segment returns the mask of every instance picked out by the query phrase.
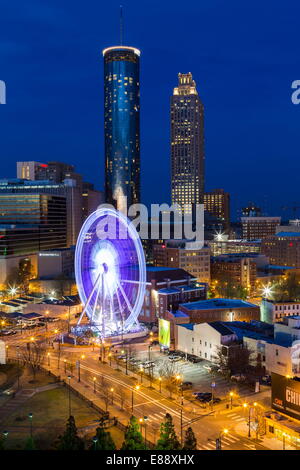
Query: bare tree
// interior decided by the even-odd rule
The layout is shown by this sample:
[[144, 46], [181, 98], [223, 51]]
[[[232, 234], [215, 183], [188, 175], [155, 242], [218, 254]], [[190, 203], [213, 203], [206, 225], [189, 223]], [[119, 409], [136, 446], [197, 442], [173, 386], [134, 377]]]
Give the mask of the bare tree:
[[108, 406], [111, 400], [111, 395], [109, 382], [102, 376], [102, 378], [100, 394], [101, 397], [104, 402], [105, 406], [105, 410], [107, 413], [108, 409]]
[[175, 363], [173, 362], [168, 361], [164, 361], [162, 365], [159, 370], [159, 374], [162, 379], [163, 379], [165, 387], [169, 392], [170, 399], [171, 397], [172, 399], [172, 394], [175, 393], [178, 388], [178, 383], [176, 379], [176, 377], [178, 374], [178, 369]]
[[26, 344], [26, 348], [21, 349], [21, 357], [23, 358], [24, 362], [28, 364], [32, 371], [33, 377], [34, 381], [35, 380], [37, 371], [40, 367], [44, 360], [46, 352], [46, 347], [45, 343], [33, 342]]
[[120, 400], [120, 404], [121, 410], [124, 410], [124, 404], [127, 398], [128, 398], [128, 394], [126, 389], [121, 384], [117, 389], [117, 395], [118, 395]]

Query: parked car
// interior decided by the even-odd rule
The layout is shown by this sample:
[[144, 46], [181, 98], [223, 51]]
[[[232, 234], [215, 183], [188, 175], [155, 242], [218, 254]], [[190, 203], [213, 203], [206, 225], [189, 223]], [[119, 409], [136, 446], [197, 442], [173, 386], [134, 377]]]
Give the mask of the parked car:
[[193, 384], [192, 382], [186, 381], [187, 382], [183, 382], [180, 386], [181, 389], [184, 390], [188, 390], [192, 388]]
[[153, 340], [152, 343], [153, 346], [158, 345], [159, 345], [159, 341], [157, 340]]
[[172, 355], [167, 358], [172, 362], [177, 362], [181, 360], [182, 358], [180, 356], [176, 355]]
[[142, 362], [142, 366], [145, 368], [148, 368], [156, 366], [155, 365], [155, 363], [151, 361], [147, 361], [143, 363]]
[[246, 380], [246, 377], [242, 374], [236, 374], [231, 376], [231, 380], [238, 382], [242, 382]]
[[194, 391], [193, 396], [198, 397], [206, 397], [210, 398], [212, 397], [212, 393], [210, 392], [195, 392]]
[[193, 357], [189, 359], [190, 361], [190, 362], [194, 363], [198, 363], [202, 362], [203, 359], [199, 357], [195, 356], [196, 357]]

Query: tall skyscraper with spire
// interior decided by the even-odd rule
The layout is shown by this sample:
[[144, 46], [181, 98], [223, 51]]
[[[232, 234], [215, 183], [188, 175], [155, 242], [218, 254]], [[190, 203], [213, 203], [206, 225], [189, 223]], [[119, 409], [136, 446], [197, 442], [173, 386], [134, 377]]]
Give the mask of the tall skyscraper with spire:
[[191, 207], [195, 204], [203, 203], [204, 185], [204, 108], [197, 91], [195, 82], [191, 73], [184, 74], [178, 73], [179, 84], [175, 87], [171, 99], [171, 192], [172, 204], [176, 203], [179, 204], [184, 212], [189, 212]]
[[[123, 211], [126, 196], [128, 206], [140, 202], [140, 90], [139, 67], [140, 52], [137, 48], [120, 45], [103, 49], [104, 65], [104, 97], [105, 155], [105, 186], [106, 202], [112, 204]], [[122, 21], [121, 23], [121, 44], [122, 42]]]

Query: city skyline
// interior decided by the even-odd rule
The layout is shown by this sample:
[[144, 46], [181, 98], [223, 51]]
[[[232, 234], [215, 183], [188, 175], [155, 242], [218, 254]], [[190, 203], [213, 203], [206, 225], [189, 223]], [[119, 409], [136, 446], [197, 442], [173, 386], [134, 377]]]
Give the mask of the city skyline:
[[[145, 9], [130, 1], [125, 7], [124, 43], [135, 45], [142, 50], [141, 75], [141, 134], [142, 200], [147, 203], [168, 201], [170, 197], [169, 170], [170, 159], [169, 110], [169, 96], [177, 73], [193, 72], [206, 110], [206, 168], [207, 190], [222, 187], [231, 194], [232, 218], [236, 220], [236, 209], [253, 200], [270, 215], [278, 215], [281, 205], [294, 206], [298, 166], [296, 155], [299, 108], [291, 103], [291, 82], [298, 77], [293, 63], [297, 30], [293, 10], [283, 10], [278, 2], [272, 2], [272, 22], [268, 22], [268, 6], [260, 6], [260, 16], [247, 6], [247, 24], [243, 24], [244, 12], [236, 1], [226, 5], [216, 0], [209, 6], [192, 3], [183, 21], [190, 20], [189, 37], [170, 35], [172, 24], [182, 16], [172, 7], [172, 21], [169, 15], [170, 2], [162, 5], [157, 2]], [[4, 36], [2, 77], [7, 85], [7, 104], [1, 107], [2, 149], [1, 176], [13, 176], [15, 160], [55, 160], [73, 163], [99, 188], [103, 188], [104, 172], [99, 169], [104, 150], [103, 138], [101, 49], [118, 41], [118, 3], [113, 3], [105, 9], [107, 14], [100, 17], [100, 6], [94, 5], [90, 11], [81, 11], [75, 4], [72, 22], [64, 16], [58, 2], [38, 7], [33, 2], [29, 7], [28, 21], [22, 23], [22, 38], [4, 24], [2, 28]], [[23, 13], [22, 8], [17, 13], [6, 5], [2, 19]], [[36, 39], [41, 27], [51, 32], [38, 45]], [[282, 176], [281, 195], [276, 189], [275, 183], [279, 167]], [[36, 65], [45, 56], [42, 79]], [[74, 28], [88, 33], [72, 40]], [[253, 186], [258, 170], [262, 173], [261, 184]], [[195, 28], [200, 11], [202, 20], [200, 33]], [[277, 31], [279, 27], [283, 33], [278, 43]], [[154, 21], [157, 26], [155, 35], [151, 34]], [[293, 211], [285, 211], [286, 218], [291, 217]], [[283, 159], [290, 163], [290, 167], [282, 164]], [[153, 192], [153, 180], [158, 184]], [[198, 12], [193, 19], [192, 11]], [[81, 65], [79, 73], [78, 59]]]

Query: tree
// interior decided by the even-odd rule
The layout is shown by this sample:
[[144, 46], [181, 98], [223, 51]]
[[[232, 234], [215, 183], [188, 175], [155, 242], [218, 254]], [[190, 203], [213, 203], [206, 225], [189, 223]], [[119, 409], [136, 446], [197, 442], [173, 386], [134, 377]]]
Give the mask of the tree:
[[84, 450], [84, 441], [78, 436], [77, 432], [77, 428], [75, 422], [75, 418], [71, 415], [67, 421], [67, 423], [65, 432], [63, 435], [59, 436], [57, 446], [57, 450]]
[[196, 450], [197, 448], [197, 441], [194, 433], [191, 427], [187, 427], [189, 428], [185, 431], [183, 450]]
[[144, 450], [146, 449], [144, 441], [141, 433], [139, 429], [139, 425], [137, 420], [135, 416], [131, 416], [130, 420], [125, 432], [125, 436], [124, 441], [122, 445], [121, 450]]
[[89, 449], [90, 450], [116, 450], [116, 447], [114, 442], [109, 431], [105, 431], [104, 426], [104, 421], [102, 418], [100, 421], [100, 425], [96, 430], [96, 436], [95, 434], [96, 443], [93, 442]]
[[166, 361], [162, 364], [162, 365], [159, 371], [160, 376], [164, 379], [165, 388], [169, 391], [169, 395], [171, 399], [172, 398], [172, 394], [178, 389], [178, 384], [176, 380], [176, 376], [178, 375], [178, 369], [174, 362]]
[[26, 348], [21, 349], [21, 355], [24, 361], [25, 362], [29, 365], [32, 371], [33, 375], [33, 379], [35, 380], [37, 370], [39, 369], [44, 360], [46, 352], [46, 347], [44, 343], [34, 342], [30, 342], [32, 343], [27, 343]]
[[168, 412], [165, 416], [164, 422], [161, 424], [160, 429], [160, 436], [157, 443], [157, 450], [179, 450], [180, 448], [180, 444], [176, 435], [172, 417]]
[[5, 450], [5, 440], [1, 435], [0, 440], [0, 451], [3, 450]]

